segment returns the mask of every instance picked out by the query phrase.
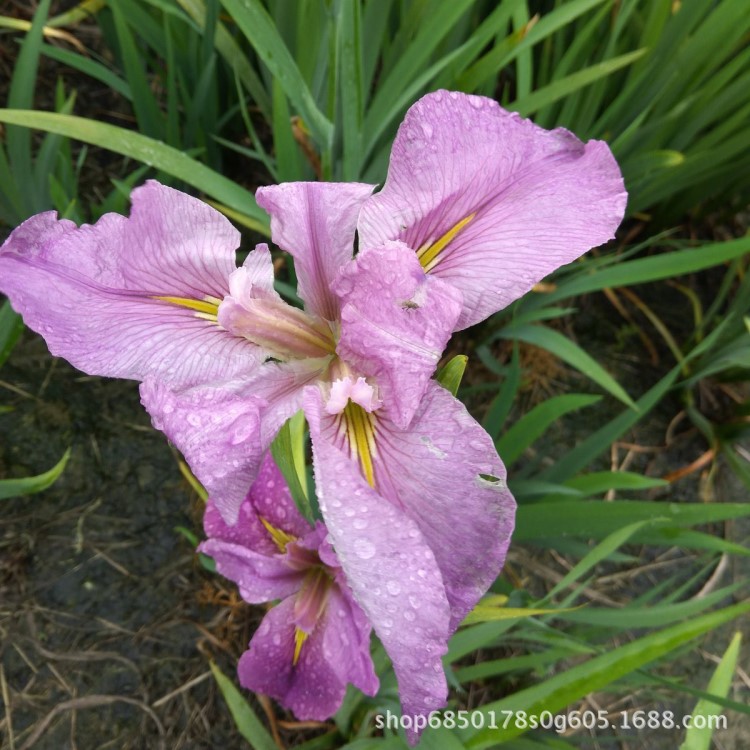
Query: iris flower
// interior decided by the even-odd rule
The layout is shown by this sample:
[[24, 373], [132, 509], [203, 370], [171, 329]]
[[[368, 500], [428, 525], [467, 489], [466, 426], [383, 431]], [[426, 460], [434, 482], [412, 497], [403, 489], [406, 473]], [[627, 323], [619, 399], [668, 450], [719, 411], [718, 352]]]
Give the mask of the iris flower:
[[[482, 98], [439, 91], [423, 98], [409, 110], [393, 146], [387, 181], [379, 194], [359, 183], [293, 183], [258, 189], [257, 202], [271, 214], [272, 240], [294, 257], [304, 311], [286, 304], [275, 292], [269, 248], [259, 244], [240, 269], [233, 268], [238, 236], [222, 216], [196, 200], [152, 182], [134, 192], [131, 218], [104, 216], [95, 226], [77, 228], [46, 213], [31, 219], [14, 232], [0, 253], [0, 285], [31, 327], [45, 335], [51, 349], [87, 372], [140, 379], [142, 399], [154, 421], [181, 449], [227, 524], [234, 524], [268, 446], [283, 422], [303, 407], [310, 426], [320, 506], [337, 556], [355, 596], [393, 660], [405, 712], [417, 716], [444, 704], [447, 689], [441, 663], [449, 637], [501, 570], [513, 525], [514, 503], [491, 440], [460, 403], [430, 378], [452, 332], [473, 325], [520, 296], [551, 271], [611, 237], [624, 212], [626, 198], [619, 170], [605, 143], [582, 143], [566, 130], [546, 131]], [[359, 234], [359, 253], [352, 259], [355, 231]]]
[[241, 684], [248, 689], [271, 696], [293, 711], [300, 720], [326, 720], [341, 706], [347, 684], [351, 683], [368, 695], [375, 695], [379, 685], [369, 650], [371, 626], [352, 594], [334, 551], [326, 540], [326, 527], [319, 522], [313, 527], [299, 514], [282, 476], [268, 454], [262, 463], [258, 476], [241, 506], [237, 523], [232, 526], [226, 524], [211, 500], [208, 505], [203, 524], [208, 538], [199, 549], [213, 558], [220, 573], [238, 584], [242, 598], [251, 604], [280, 600], [265, 616], [239, 663], [238, 672]]

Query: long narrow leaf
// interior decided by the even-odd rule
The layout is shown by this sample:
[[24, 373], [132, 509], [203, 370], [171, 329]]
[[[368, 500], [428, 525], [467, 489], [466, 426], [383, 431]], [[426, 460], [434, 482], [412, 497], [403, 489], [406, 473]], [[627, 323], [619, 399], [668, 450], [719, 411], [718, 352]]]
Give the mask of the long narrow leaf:
[[619, 384], [589, 355], [575, 343], [561, 334], [549, 328], [534, 325], [508, 326], [496, 335], [500, 338], [523, 341], [545, 349], [577, 369], [625, 404], [633, 409], [637, 409], [635, 403]]
[[237, 728], [240, 733], [248, 742], [253, 750], [279, 750], [272, 737], [241, 693], [230, 679], [224, 675], [215, 663], [211, 662], [210, 667], [216, 681], [229, 708]]
[[48, 471], [41, 474], [30, 477], [0, 480], [0, 499], [3, 499], [25, 495], [35, 494], [46, 489], [54, 483], [63, 471], [70, 457], [70, 449], [67, 449], [58, 463]]
[[507, 464], [511, 464], [554, 423], [567, 413], [589, 406], [600, 401], [602, 397], [580, 394], [567, 394], [553, 397], [534, 407], [529, 413], [525, 415], [500, 437], [496, 443], [497, 450]]
[[258, 232], [269, 236], [268, 217], [257, 205], [253, 195], [232, 181], [193, 159], [186, 154], [161, 142], [126, 129], [76, 116], [46, 112], [0, 109], [0, 121], [61, 134], [79, 140], [128, 156], [167, 173], [208, 194], [245, 216]]
[[[480, 709], [483, 713], [498, 716], [504, 711], [526, 711], [528, 716], [537, 716], [543, 711], [556, 712], [584, 697], [611, 684], [617, 680], [650, 663], [666, 656], [690, 641], [750, 611], [750, 603], [745, 602], [698, 617], [638, 639], [587, 661], [561, 673], [539, 684], [520, 691], [506, 698], [487, 704]], [[467, 748], [474, 750], [484, 750], [524, 732], [523, 728], [518, 727], [515, 722], [510, 722], [506, 728], [487, 728], [480, 731], [466, 730], [460, 733]]]
[[[684, 741], [679, 750], [710, 750], [713, 728], [708, 718], [719, 714], [718, 705], [707, 699], [702, 699], [697, 703], [692, 715], [691, 726], [687, 729]], [[708, 685], [707, 692], [721, 698], [726, 698], [729, 692], [737, 663], [742, 637], [741, 632], [736, 632], [714, 673]], [[699, 716], [703, 721], [703, 726], [697, 720]]]
[[329, 148], [333, 139], [333, 125], [319, 109], [293, 58], [266, 10], [258, 0], [222, 0], [222, 4], [232, 16], [247, 39], [271, 72], [299, 113], [315, 139], [322, 148]]

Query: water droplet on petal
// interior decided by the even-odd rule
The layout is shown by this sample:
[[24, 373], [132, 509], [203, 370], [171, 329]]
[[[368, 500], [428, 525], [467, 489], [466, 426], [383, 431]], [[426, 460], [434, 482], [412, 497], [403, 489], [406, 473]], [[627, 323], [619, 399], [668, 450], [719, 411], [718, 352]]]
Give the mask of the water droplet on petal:
[[399, 594], [401, 590], [401, 586], [399, 582], [395, 580], [390, 580], [386, 583], [386, 587], [389, 593], [394, 596]]
[[354, 542], [354, 551], [357, 556], [362, 559], [371, 559], [376, 553], [376, 548], [373, 543], [366, 539], [359, 539]]

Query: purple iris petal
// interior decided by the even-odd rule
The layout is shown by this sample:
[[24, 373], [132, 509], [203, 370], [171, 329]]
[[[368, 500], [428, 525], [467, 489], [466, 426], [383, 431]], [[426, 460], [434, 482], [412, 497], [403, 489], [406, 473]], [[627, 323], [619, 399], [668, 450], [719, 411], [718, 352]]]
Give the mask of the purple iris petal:
[[337, 349], [339, 356], [362, 373], [374, 378], [382, 388], [380, 396], [388, 404], [395, 421], [405, 428], [419, 405], [424, 389], [436, 366], [450, 337], [461, 310], [460, 294], [448, 284], [425, 274], [413, 252], [403, 243], [391, 242], [377, 249], [369, 249], [359, 254], [355, 260], [343, 267], [333, 287], [341, 302], [341, 336]]
[[[225, 332], [210, 317], [210, 312], [228, 291], [227, 278], [235, 267], [234, 254], [240, 235], [221, 214], [197, 199], [152, 181], [133, 191], [131, 217], [105, 214], [96, 224], [77, 227], [68, 220], [57, 220], [54, 211], [34, 216], [16, 229], [0, 249], [0, 287], [29, 326], [43, 335], [52, 353], [64, 357], [86, 373], [141, 380], [150, 375], [178, 387], [234, 375], [252, 368], [263, 357], [258, 348]], [[188, 301], [193, 307], [166, 301], [163, 297]]]
[[291, 496], [287, 485], [269, 452], [265, 454], [256, 478], [241, 505], [236, 524], [230, 525], [223, 519], [214, 500], [208, 504], [203, 521], [206, 535], [211, 538], [234, 544], [241, 544], [253, 550], [267, 554], [275, 554], [278, 550], [260, 519], [262, 517], [273, 526], [283, 530], [298, 538], [310, 532], [309, 524], [300, 514]]
[[353, 611], [359, 606], [337, 586], [332, 586], [325, 610], [314, 631], [306, 640], [300, 652], [298, 662], [294, 665], [295, 640], [294, 599], [289, 597], [268, 612], [239, 662], [238, 671], [241, 684], [248, 689], [271, 696], [287, 707], [301, 720], [326, 720], [338, 710], [344, 697], [347, 683], [351, 683], [368, 695], [375, 695], [379, 685], [369, 653], [370, 626], [360, 617], [355, 617]]
[[453, 632], [490, 586], [502, 569], [514, 524], [516, 504], [505, 483], [506, 472], [489, 435], [469, 414], [463, 405], [446, 390], [433, 381], [428, 386], [419, 408], [408, 428], [403, 430], [391, 421], [386, 410], [377, 413], [374, 429], [375, 452], [372, 458], [377, 491], [386, 499], [404, 510], [416, 523], [436, 557], [451, 608], [451, 632]]
[[355, 229], [360, 208], [365, 199], [370, 195], [374, 186], [358, 183], [313, 183], [297, 182], [259, 188], [256, 193], [257, 203], [270, 214], [273, 242], [294, 257], [298, 283], [298, 294], [311, 312], [329, 321], [337, 321], [339, 314], [338, 299], [331, 293], [331, 283], [336, 276], [340, 267], [352, 258]]
[[299, 719], [325, 720], [339, 708], [349, 682], [369, 695], [375, 695], [379, 685], [369, 652], [371, 625], [352, 596], [335, 554], [326, 540], [327, 530], [320, 522], [313, 528], [300, 516], [282, 476], [267, 453], [259, 475], [240, 508], [236, 525], [228, 527], [210, 500], [204, 523], [209, 538], [199, 548], [214, 558], [219, 572], [237, 583], [242, 597], [251, 602], [283, 600], [267, 613], [238, 666], [240, 683], [247, 688], [272, 696], [292, 710]]
[[477, 323], [527, 292], [534, 284], [561, 265], [569, 263], [591, 247], [611, 239], [624, 214], [627, 197], [618, 165], [605, 142], [595, 141], [584, 144], [565, 129], [547, 131], [513, 113], [507, 112], [491, 99], [440, 90], [424, 97], [411, 107], [399, 129], [392, 149], [387, 180], [382, 190], [364, 203], [358, 224], [360, 243], [366, 248], [399, 239], [419, 253], [425, 269], [454, 285], [463, 294], [463, 307], [457, 331]]
[[142, 403], [152, 416], [154, 426], [164, 432], [181, 451], [196, 476], [216, 502], [223, 517], [230, 524], [236, 523], [241, 503], [257, 474], [265, 448], [260, 439], [260, 412], [264, 402], [256, 396], [234, 391], [230, 386], [237, 387], [237, 383], [195, 387], [175, 393], [156, 379], [142, 382], [140, 389]]
[[447, 650], [450, 613], [443, 580], [434, 555], [416, 523], [397, 507], [385, 500], [370, 487], [348, 454], [341, 451], [320, 429], [332, 419], [324, 414], [322, 399], [317, 389], [309, 388], [305, 395], [305, 409], [313, 438], [315, 474], [320, 506], [343, 570], [358, 602], [371, 622], [393, 663], [404, 713], [412, 715], [424, 715], [446, 704], [447, 687], [441, 659]]

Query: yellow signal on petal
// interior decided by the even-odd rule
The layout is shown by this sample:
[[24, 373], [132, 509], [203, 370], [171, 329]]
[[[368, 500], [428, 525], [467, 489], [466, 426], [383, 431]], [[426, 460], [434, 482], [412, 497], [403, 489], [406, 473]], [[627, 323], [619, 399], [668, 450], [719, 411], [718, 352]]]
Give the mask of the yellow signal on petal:
[[477, 213], [472, 213], [457, 223], [436, 241], [431, 244], [425, 244], [417, 250], [417, 255], [423, 268], [427, 272], [433, 268], [439, 260], [438, 256], [459, 233], [464, 228], [474, 219]]
[[274, 542], [281, 552], [284, 553], [288, 544], [296, 540], [296, 537], [293, 536], [274, 526], [263, 517], [259, 516], [261, 522], [271, 536]]
[[293, 666], [297, 664], [299, 659], [302, 647], [308, 636], [308, 634], [299, 628], [295, 626], [295, 637], [294, 635], [295, 644], [293, 660]]
[[372, 457], [375, 452], [375, 437], [373, 423], [374, 417], [355, 402], [349, 401], [344, 409], [343, 413], [346, 424], [350, 447], [352, 451], [359, 460], [362, 471], [370, 487], [375, 487], [374, 469]]
[[196, 311], [202, 317], [214, 321], [217, 315], [219, 306], [222, 301], [217, 298], [208, 296], [200, 300], [171, 296], [155, 296], [151, 298]]

